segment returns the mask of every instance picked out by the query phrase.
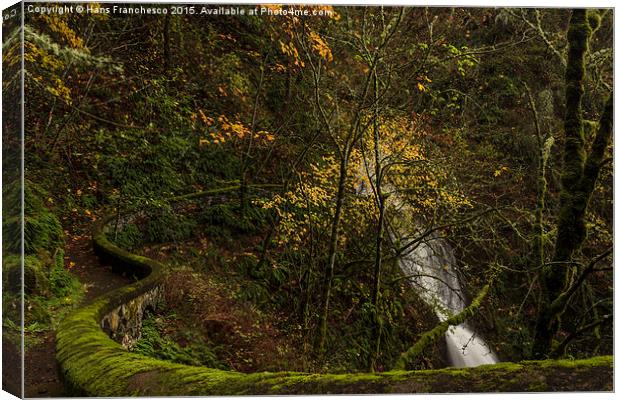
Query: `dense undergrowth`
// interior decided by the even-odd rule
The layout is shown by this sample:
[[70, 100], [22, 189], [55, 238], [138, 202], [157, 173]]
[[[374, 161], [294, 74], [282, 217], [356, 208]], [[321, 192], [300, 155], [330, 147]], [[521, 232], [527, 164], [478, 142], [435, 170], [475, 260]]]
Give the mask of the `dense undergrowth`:
[[[167, 242], [165, 236], [152, 236], [151, 232], [167, 229], [172, 218], [161, 218], [124, 225], [117, 236], [127, 238], [124, 232], [146, 232], [135, 236], [140, 241], [129, 244], [131, 248], [140, 249], [149, 257], [165, 260], [174, 269], [166, 283], [165, 305], [148, 321], [147, 335], [140, 340], [134, 351], [191, 365], [218, 365], [244, 372], [271, 371], [315, 371], [332, 372], [365, 371], [370, 345], [369, 317], [356, 307], [366, 294], [364, 280], [370, 278], [358, 270], [339, 277], [335, 290], [336, 307], [330, 325], [330, 342], [334, 349], [322, 365], [314, 360], [311, 328], [304, 330], [299, 313], [300, 304], [293, 300], [300, 296], [288, 269], [271, 264], [261, 265], [259, 258], [265, 226], [265, 213], [259, 209], [247, 209], [244, 217], [239, 216], [238, 204], [224, 202], [203, 208], [195, 203], [177, 208], [187, 213], [180, 218], [191, 223], [194, 236]], [[398, 282], [394, 318], [390, 323], [391, 332], [384, 334], [393, 340], [385, 345], [386, 353], [381, 359], [381, 368], [390, 369], [393, 362], [413, 341], [417, 334], [433, 326], [436, 320], [434, 314], [419, 299], [406, 280], [400, 279], [401, 274], [399, 269], [387, 277]], [[437, 368], [445, 365], [441, 340], [419, 360], [419, 368]]]
[[[21, 308], [22, 266], [23, 268], [24, 316], [25, 347], [29, 347], [37, 343], [41, 334], [53, 329], [68, 311], [82, 300], [84, 289], [75, 276], [69, 271], [64, 258], [64, 234], [58, 219], [50, 207], [48, 194], [38, 185], [27, 180], [24, 189], [24, 230], [25, 242], [23, 264], [20, 254], [21, 249], [20, 234], [21, 225], [19, 215], [5, 215], [3, 234], [6, 239], [3, 243], [3, 276], [4, 332], [10, 336], [19, 337], [21, 321]], [[20, 190], [16, 183], [3, 187], [4, 201], [8, 210], [19, 210]]]

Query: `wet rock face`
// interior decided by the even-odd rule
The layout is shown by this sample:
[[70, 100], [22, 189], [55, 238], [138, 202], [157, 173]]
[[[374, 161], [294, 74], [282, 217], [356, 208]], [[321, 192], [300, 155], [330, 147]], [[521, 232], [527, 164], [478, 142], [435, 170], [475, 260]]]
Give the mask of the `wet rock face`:
[[105, 316], [101, 322], [101, 328], [114, 340], [121, 343], [125, 349], [130, 350], [141, 337], [141, 333], [142, 321], [144, 313], [147, 309], [155, 310], [160, 302], [163, 298], [164, 292], [163, 285], [159, 285], [137, 297], [116, 308]]

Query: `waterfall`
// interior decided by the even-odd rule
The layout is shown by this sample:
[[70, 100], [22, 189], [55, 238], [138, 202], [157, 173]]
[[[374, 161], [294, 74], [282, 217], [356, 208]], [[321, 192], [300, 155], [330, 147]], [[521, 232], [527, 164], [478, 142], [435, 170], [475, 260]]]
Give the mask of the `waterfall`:
[[[421, 242], [400, 256], [399, 265], [404, 274], [410, 276], [410, 282], [421, 288], [419, 292], [422, 299], [434, 309], [440, 321], [445, 321], [451, 316], [462, 311], [465, 307], [460, 283], [454, 269], [456, 262], [453, 251], [448, 242], [434, 235]], [[463, 323], [457, 326], [450, 326], [445, 335], [448, 357], [451, 366], [458, 367], [473, 367], [485, 364], [493, 364], [498, 362], [498, 358], [482, 338], [477, 335], [467, 324]], [[408, 208], [396, 192], [390, 198], [391, 203], [402, 214]], [[367, 196], [371, 194], [370, 188], [362, 179], [355, 190], [358, 195]], [[372, 166], [361, 165], [360, 176], [367, 176], [371, 181], [374, 176]], [[388, 231], [394, 240], [398, 235], [398, 229]]]
[[[463, 310], [465, 306], [459, 281], [454, 269], [456, 263], [452, 249], [446, 241], [435, 236], [424, 241], [402, 255], [399, 261], [400, 268], [409, 278], [412, 283], [421, 288], [420, 295], [424, 301], [433, 307], [440, 321], [444, 321]], [[497, 357], [487, 344], [465, 323], [457, 326], [451, 326], [445, 334], [448, 356], [450, 364], [455, 367], [473, 367], [485, 364], [493, 364], [498, 362]]]

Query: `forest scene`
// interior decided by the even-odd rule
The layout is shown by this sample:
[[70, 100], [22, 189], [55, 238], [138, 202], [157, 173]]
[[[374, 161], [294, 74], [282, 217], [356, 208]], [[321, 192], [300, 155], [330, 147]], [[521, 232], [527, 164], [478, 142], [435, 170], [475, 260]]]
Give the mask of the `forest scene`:
[[[26, 397], [373, 393], [613, 391], [613, 9], [401, 7], [377, 6], [25, 3], [23, 25], [3, 11], [3, 389], [19, 394], [20, 334], [24, 335], [24, 387]], [[24, 89], [24, 141], [20, 137], [21, 112], [17, 102]]]

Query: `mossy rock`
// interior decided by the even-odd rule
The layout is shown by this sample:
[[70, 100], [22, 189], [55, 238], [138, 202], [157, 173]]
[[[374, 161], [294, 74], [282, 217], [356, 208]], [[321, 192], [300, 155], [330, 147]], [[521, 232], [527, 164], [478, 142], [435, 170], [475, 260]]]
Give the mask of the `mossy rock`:
[[[40, 259], [35, 256], [29, 255], [24, 258], [24, 269], [23, 274], [24, 282], [24, 293], [28, 295], [37, 294], [46, 294], [49, 290], [49, 281], [47, 272], [47, 268]], [[9, 292], [18, 294], [21, 291], [22, 277], [20, 257], [16, 255], [11, 255], [4, 258], [3, 265], [3, 285]]]

